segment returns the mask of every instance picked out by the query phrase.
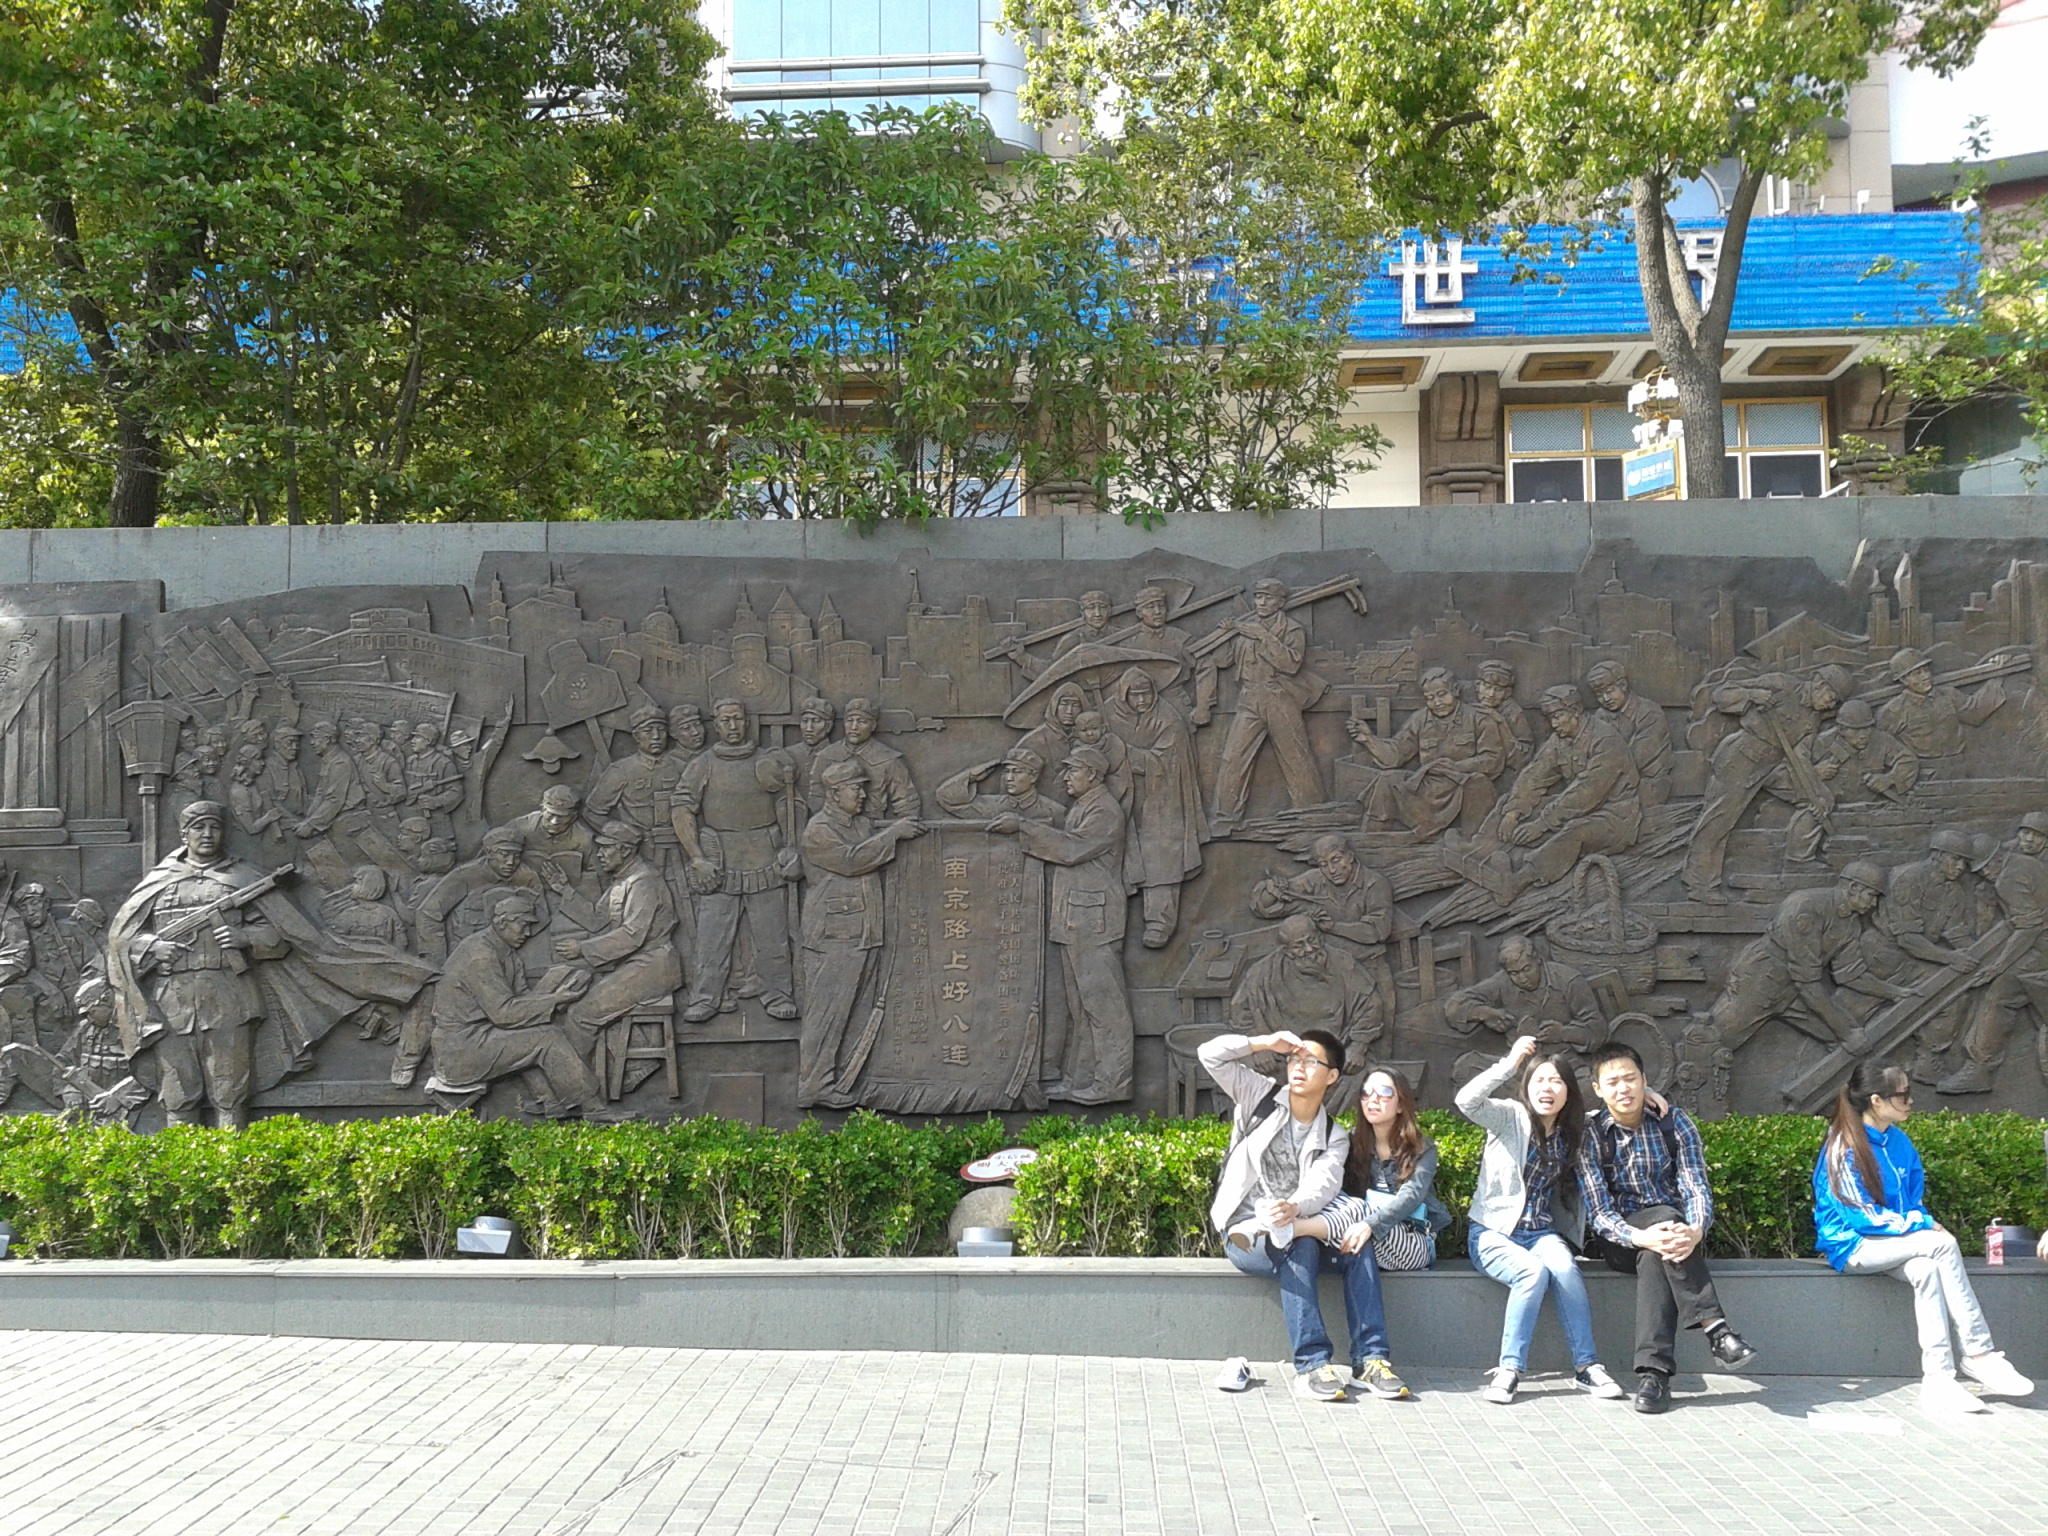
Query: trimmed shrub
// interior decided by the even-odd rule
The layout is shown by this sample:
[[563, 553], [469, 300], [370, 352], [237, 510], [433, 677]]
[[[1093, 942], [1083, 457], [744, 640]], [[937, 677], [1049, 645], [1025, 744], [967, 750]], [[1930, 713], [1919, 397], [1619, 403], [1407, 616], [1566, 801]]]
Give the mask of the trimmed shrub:
[[[1035, 1146], [1040, 1158], [1020, 1172], [1015, 1219], [1022, 1251], [1036, 1255], [1195, 1256], [1220, 1252], [1206, 1213], [1228, 1134], [1222, 1120], [1040, 1117], [1013, 1134], [992, 1116], [978, 1123], [909, 1125], [862, 1111], [831, 1132], [811, 1120], [788, 1132], [714, 1119], [599, 1127], [478, 1120], [468, 1115], [322, 1123], [280, 1115], [237, 1133], [184, 1126], [142, 1137], [121, 1129], [68, 1128], [45, 1116], [0, 1117], [0, 1215], [12, 1221], [19, 1250], [49, 1257], [440, 1257], [452, 1252], [455, 1229], [484, 1213], [513, 1215], [536, 1256], [575, 1259], [907, 1256], [943, 1252], [946, 1221], [963, 1188], [957, 1168], [1006, 1144]], [[1718, 1210], [1709, 1251], [1720, 1256], [1790, 1257], [1812, 1253], [1810, 1173], [1824, 1126], [1811, 1116], [1735, 1117], [1702, 1126]], [[2040, 1122], [2012, 1114], [1916, 1116], [1910, 1128], [1927, 1164], [1931, 1208], [1972, 1252], [1981, 1252], [1983, 1227], [1996, 1220], [2048, 1226]], [[1439, 1250], [1458, 1255], [1484, 1134], [1456, 1114], [1431, 1110], [1422, 1120], [1439, 1145], [1438, 1193], [1454, 1215]]]

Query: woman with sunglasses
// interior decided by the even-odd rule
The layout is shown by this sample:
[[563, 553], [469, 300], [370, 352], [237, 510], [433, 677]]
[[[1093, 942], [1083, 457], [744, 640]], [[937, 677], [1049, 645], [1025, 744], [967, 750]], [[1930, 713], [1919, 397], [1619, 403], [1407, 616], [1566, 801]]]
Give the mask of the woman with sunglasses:
[[1433, 1185], [1438, 1162], [1438, 1145], [1423, 1133], [1417, 1119], [1414, 1094], [1404, 1075], [1388, 1067], [1370, 1068], [1361, 1085], [1358, 1122], [1346, 1160], [1343, 1190], [1319, 1215], [1296, 1222], [1296, 1234], [1328, 1240], [1346, 1253], [1358, 1253], [1370, 1242], [1380, 1270], [1418, 1271], [1434, 1264], [1436, 1234], [1449, 1223], [1449, 1215], [1435, 1196]]
[[[1511, 1404], [1526, 1368], [1529, 1345], [1545, 1293], [1551, 1291], [1572, 1357], [1577, 1387], [1603, 1399], [1622, 1400], [1626, 1392], [1597, 1359], [1588, 1293], [1576, 1265], [1575, 1248], [1583, 1241], [1584, 1217], [1575, 1170], [1586, 1113], [1571, 1063], [1556, 1055], [1538, 1055], [1539, 1043], [1532, 1035], [1516, 1039], [1508, 1055], [1461, 1087], [1454, 1098], [1457, 1109], [1487, 1132], [1469, 1215], [1468, 1250], [1475, 1267], [1509, 1288], [1498, 1364], [1481, 1393], [1488, 1403]], [[1513, 1099], [1493, 1095], [1520, 1072], [1519, 1092]]]
[[1813, 1173], [1818, 1248], [1839, 1273], [1896, 1275], [1912, 1286], [1923, 1369], [1922, 1405], [1932, 1411], [1983, 1412], [1988, 1408], [1957, 1377], [1957, 1360], [1949, 1338], [1952, 1325], [1962, 1345], [1961, 1373], [1979, 1384], [1986, 1395], [2022, 1397], [2034, 1388], [1996, 1348], [1964, 1268], [1957, 1240], [1926, 1210], [1922, 1161], [1902, 1127], [1913, 1107], [1909, 1076], [1903, 1068], [1886, 1061], [1859, 1061], [1838, 1095], [1833, 1118]]

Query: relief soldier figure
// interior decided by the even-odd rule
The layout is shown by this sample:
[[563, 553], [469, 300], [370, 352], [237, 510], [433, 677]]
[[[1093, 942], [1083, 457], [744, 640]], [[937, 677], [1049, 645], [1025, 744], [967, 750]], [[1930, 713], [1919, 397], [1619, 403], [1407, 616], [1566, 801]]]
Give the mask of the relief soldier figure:
[[1004, 643], [1003, 653], [1018, 667], [1027, 681], [1040, 676], [1048, 666], [1082, 645], [1106, 643], [1110, 638], [1109, 625], [1114, 605], [1108, 593], [1096, 589], [1082, 593], [1079, 600], [1080, 618], [1078, 625], [1060, 638], [1050, 658], [1043, 660], [1032, 656], [1025, 650], [1021, 639], [1014, 637]]
[[1182, 677], [1193, 681], [1177, 683], [1172, 690], [1173, 703], [1184, 713], [1190, 731], [1209, 724], [1219, 695], [1219, 678], [1216, 661], [1210, 656], [1195, 657], [1189, 650], [1194, 641], [1186, 632], [1167, 625], [1170, 606], [1167, 592], [1158, 586], [1147, 586], [1137, 593], [1133, 603], [1140, 622], [1112, 636], [1109, 643], [1125, 649], [1149, 652], [1171, 658], [1182, 666]]
[[1863, 1023], [1876, 1003], [1904, 998], [1907, 990], [1871, 972], [1864, 943], [1871, 920], [1885, 899], [1886, 876], [1875, 864], [1860, 860], [1847, 864], [1834, 886], [1795, 891], [1779, 905], [1763, 935], [1744, 948], [1730, 965], [1722, 993], [1710, 1014], [1723, 1043], [1738, 1050], [1768, 1021], [1778, 1018], [1814, 1039], [1855, 1052], [1864, 1047]]
[[[1049, 822], [1058, 820], [1064, 811], [1058, 803], [1038, 792], [1044, 765], [1036, 753], [1021, 746], [1013, 747], [1003, 758], [974, 765], [940, 783], [934, 795], [942, 808], [957, 818], [988, 820], [1011, 812], [1026, 820]], [[980, 792], [978, 786], [999, 773], [1000, 793]]]
[[1476, 692], [1480, 711], [1494, 719], [1506, 736], [1505, 755], [1507, 772], [1519, 772], [1535, 755], [1535, 734], [1526, 710], [1513, 696], [1518, 677], [1512, 665], [1498, 659], [1480, 661], [1476, 675]]
[[1145, 947], [1165, 947], [1178, 925], [1181, 887], [1201, 870], [1208, 829], [1202, 809], [1190, 728], [1174, 702], [1162, 696], [1150, 675], [1135, 667], [1126, 670], [1113, 686], [1104, 708], [1113, 737], [1127, 749], [1126, 766], [1132, 788], [1132, 822], [1127, 836], [1126, 879], [1140, 891]]
[[1724, 904], [1727, 898], [1721, 882], [1728, 841], [1758, 793], [1767, 789], [1808, 808], [1817, 824], [1825, 825], [1833, 800], [1812, 766], [1812, 745], [1827, 719], [1850, 693], [1854, 682], [1845, 668], [1830, 664], [1805, 677], [1772, 672], [1714, 687], [1709, 695], [1714, 710], [1740, 719], [1740, 726], [1714, 748], [1702, 811], [1693, 831], [1682, 878], [1692, 900]]
[[[1815, 772], [1830, 798], [1824, 805], [1865, 803], [1879, 800], [1895, 804], [1906, 804], [1920, 776], [1920, 758], [1889, 732], [1877, 727], [1874, 710], [1862, 699], [1848, 699], [1838, 707], [1833, 725], [1819, 733], [1811, 753]], [[1826, 824], [1813, 805], [1796, 803], [1787, 831], [1788, 858], [1796, 862], [1816, 859], [1826, 841]]]
[[1309, 744], [1302, 713], [1327, 691], [1323, 680], [1305, 669], [1307, 630], [1283, 611], [1289, 591], [1283, 581], [1264, 577], [1253, 588], [1254, 613], [1227, 620], [1217, 631], [1226, 637], [1215, 655], [1218, 668], [1236, 668], [1239, 688], [1235, 711], [1220, 754], [1213, 804], [1213, 834], [1228, 837], [1244, 818], [1258, 750], [1270, 740], [1279, 762], [1292, 806], [1299, 809], [1322, 802], [1324, 794], [1321, 772]]
[[[1979, 936], [1974, 882], [1968, 879], [1972, 848], [1969, 836], [1946, 826], [1930, 836], [1928, 857], [1894, 867], [1887, 877], [1885, 898], [1863, 942], [1872, 972], [1902, 987], [1910, 987], [1936, 970], [1975, 971], [1978, 962], [1966, 951]], [[1962, 1027], [1967, 998], [1959, 998], [1922, 1025], [1912, 1072], [1916, 1080], [1932, 1085], [1944, 1075], [1942, 1057]]]
[[1968, 694], [1950, 684], [1936, 684], [1931, 661], [1917, 650], [1908, 647], [1893, 654], [1888, 671], [1901, 690], [1878, 710], [1878, 724], [1924, 760], [1959, 757], [1966, 745], [1965, 728], [1980, 726], [2005, 702], [2003, 683], [1996, 677]]
[[1075, 747], [1060, 769], [1072, 803], [1060, 825], [1028, 819], [1014, 810], [1000, 814], [991, 822], [991, 832], [1020, 835], [1026, 853], [1053, 867], [1046, 935], [1061, 950], [1070, 1020], [1057, 1083], [1047, 1089], [1048, 1097], [1083, 1104], [1121, 1103], [1132, 1096], [1134, 1035], [1122, 959], [1126, 922], [1124, 867], [1126, 828], [1123, 810], [1105, 784], [1109, 764], [1094, 748]]
[[869, 798], [875, 813], [892, 819], [915, 818], [922, 814], [922, 799], [901, 753], [874, 738], [879, 712], [869, 699], [857, 698], [849, 700], [843, 712], [843, 738], [819, 748], [812, 763], [812, 774], [821, 774], [824, 768], [835, 762], [858, 759], [867, 771]]
[[2013, 1033], [2025, 1013], [2033, 1014], [2038, 1062], [2044, 1077], [2048, 1077], [2048, 813], [2035, 811], [2022, 816], [2014, 844], [2004, 852], [1994, 883], [2000, 915], [2030, 941], [2028, 950], [1976, 996], [1965, 1038], [1965, 1062], [1939, 1081], [1938, 1091], [1944, 1095], [1971, 1095], [1991, 1092]]
[[679, 916], [688, 910], [685, 859], [672, 824], [672, 797], [692, 759], [671, 746], [669, 717], [655, 705], [641, 705], [630, 712], [628, 721], [636, 752], [605, 767], [584, 797], [583, 814], [593, 828], [618, 818], [641, 828], [646, 837], [645, 854], [670, 883]]
[[816, 814], [826, 803], [825, 791], [819, 776], [818, 754], [830, 741], [837, 718], [837, 709], [826, 699], [814, 695], [803, 699], [799, 709], [799, 740], [785, 749], [798, 768], [807, 813]]
[[432, 967], [392, 951], [348, 941], [320, 929], [276, 889], [262, 869], [225, 855], [225, 806], [201, 800], [180, 813], [181, 846], [148, 872], [113, 917], [107, 964], [124, 1048], [129, 1056], [155, 1046], [164, 1107], [173, 1123], [199, 1123], [209, 1107], [221, 1125], [245, 1125], [251, 1093], [254, 1032], [260, 1020], [275, 1026], [296, 1071], [311, 1065], [313, 1048], [335, 1023], [372, 1002], [408, 1003], [433, 973]]
[[1615, 727], [1628, 746], [1638, 771], [1640, 798], [1645, 809], [1656, 809], [1670, 797], [1673, 743], [1664, 710], [1653, 701], [1632, 690], [1626, 666], [1613, 660], [1598, 663], [1587, 675], [1587, 688], [1602, 711], [1602, 718]]
[[726, 1005], [726, 985], [734, 969], [734, 950], [743, 922], [766, 1013], [779, 1021], [796, 1019], [786, 885], [799, 872], [795, 852], [782, 844], [780, 800], [796, 783], [797, 764], [784, 752], [757, 748], [743, 703], [722, 698], [712, 708], [718, 742], [688, 765], [672, 794], [674, 832], [685, 855], [698, 910], [691, 997], [683, 1018], [692, 1024], [709, 1020]]
[[543, 874], [542, 864], [551, 864], [566, 875], [570, 884], [586, 897], [594, 896], [599, 886], [595, 834], [581, 818], [581, 800], [574, 787], [557, 783], [543, 791], [538, 808], [515, 818], [506, 826], [521, 836], [524, 860], [536, 874]]
[[1546, 690], [1539, 702], [1552, 731], [1499, 806], [1495, 823], [1488, 830], [1505, 847], [1490, 860], [1509, 894], [1562, 880], [1584, 854], [1621, 852], [1632, 846], [1640, 835], [1642, 812], [1636, 766], [1627, 745], [1612, 725], [1588, 712], [1575, 686], [1558, 685]]
[[673, 942], [678, 919], [665, 880], [644, 855], [645, 832], [632, 823], [617, 819], [607, 822], [595, 838], [595, 857], [606, 884], [601, 900], [593, 904], [578, 893], [559, 866], [545, 865], [542, 872], [564, 917], [583, 931], [581, 936], [564, 935], [554, 940], [553, 955], [557, 962], [576, 965], [593, 974], [565, 1013], [565, 1022], [580, 1049], [589, 1057], [604, 1036], [608, 1058], [623, 1062], [629, 1015], [641, 1007], [669, 1008], [683, 983], [682, 967]]
[[858, 1037], [849, 1043], [848, 1032], [875, 987], [884, 934], [884, 904], [881, 870], [895, 859], [899, 843], [922, 834], [917, 821], [902, 817], [877, 828], [862, 809], [872, 789], [868, 768], [851, 756], [826, 766], [822, 776], [828, 804], [808, 821], [801, 844], [806, 880], [801, 926], [805, 965], [805, 1004], [799, 1055], [798, 1104], [844, 1107], [855, 1102], [852, 1091], [865, 1061]]
[[454, 945], [486, 925], [498, 899], [514, 891], [525, 892], [544, 911], [542, 878], [525, 864], [525, 844], [522, 834], [509, 825], [486, 832], [479, 856], [459, 865], [437, 881], [418, 906], [415, 921], [417, 942], [422, 953], [436, 959], [448, 955]]
[[1605, 1042], [1609, 1030], [1590, 987], [1578, 971], [1561, 963], [1543, 960], [1533, 940], [1524, 935], [1510, 934], [1499, 947], [1500, 970], [1453, 994], [1443, 1003], [1444, 1020], [1454, 1028], [1468, 1031], [1481, 1026], [1509, 1038], [1528, 1033], [1547, 1043], [1583, 1053]]
[[[1453, 824], [1475, 831], [1495, 805], [1494, 780], [1506, 765], [1509, 739], [1497, 722], [1461, 700], [1455, 678], [1444, 668], [1430, 668], [1419, 679], [1425, 707], [1411, 714], [1394, 736], [1383, 740], [1372, 733], [1361, 719], [1347, 723], [1347, 730], [1372, 764], [1359, 797], [1365, 806], [1366, 825], [1392, 823], [1429, 839]], [[1401, 771], [1413, 762], [1413, 772]]]
[[516, 893], [500, 897], [492, 908], [487, 925], [458, 944], [433, 991], [431, 1045], [435, 1070], [428, 1091], [448, 1095], [478, 1094], [499, 1078], [521, 1074], [536, 1093], [530, 1109], [555, 1119], [575, 1115], [597, 1123], [631, 1118], [608, 1108], [603, 1089], [555, 1012], [576, 998], [589, 973], [570, 969], [547, 987], [531, 989], [518, 952], [540, 931], [544, 920], [530, 897]]

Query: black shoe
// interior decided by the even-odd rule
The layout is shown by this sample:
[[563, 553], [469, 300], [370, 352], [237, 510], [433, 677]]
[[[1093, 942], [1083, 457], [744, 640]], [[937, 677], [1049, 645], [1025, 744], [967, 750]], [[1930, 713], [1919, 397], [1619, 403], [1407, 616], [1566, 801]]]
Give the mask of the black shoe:
[[1662, 1373], [1654, 1371], [1640, 1371], [1639, 1384], [1633, 1399], [1633, 1409], [1639, 1413], [1652, 1414], [1667, 1412], [1673, 1406], [1669, 1391], [1668, 1380]]
[[1709, 1347], [1716, 1360], [1729, 1369], [1739, 1371], [1748, 1369], [1758, 1357], [1758, 1352], [1724, 1323], [1721, 1327], [1707, 1335]]

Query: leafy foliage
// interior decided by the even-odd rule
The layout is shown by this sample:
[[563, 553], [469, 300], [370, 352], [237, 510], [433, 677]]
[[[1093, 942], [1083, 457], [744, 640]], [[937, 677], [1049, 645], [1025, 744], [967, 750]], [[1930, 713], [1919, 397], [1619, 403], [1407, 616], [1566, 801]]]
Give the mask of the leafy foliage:
[[1110, 160], [991, 162], [988, 129], [963, 107], [728, 121], [701, 83], [711, 43], [687, 9], [635, 0], [111, 0], [29, 0], [0, 16], [0, 288], [25, 368], [0, 378], [0, 522], [158, 522], [323, 522], [578, 517], [835, 517], [857, 521], [996, 513], [1041, 490], [1146, 519], [1196, 509], [1268, 510], [1321, 498], [1383, 446], [1371, 428], [1343, 421], [1334, 350], [1360, 251], [1326, 239], [1274, 244], [1271, 178], [1234, 145], [1213, 145], [1197, 178], [1161, 180]]
[[[1030, 106], [1045, 120], [1073, 116], [1110, 141], [1135, 122], [1145, 135], [1262, 133], [1292, 145], [1297, 167], [1319, 166], [1325, 185], [1349, 179], [1363, 218], [1384, 228], [1468, 229], [1502, 222], [1513, 232], [1549, 218], [1619, 229], [1634, 241], [1653, 340], [1681, 389], [1691, 495], [1720, 495], [1723, 475], [1720, 358], [1735, 300], [1747, 221], [1765, 175], [1810, 176], [1826, 161], [1825, 130], [1875, 59], [1895, 50], [1911, 64], [1946, 74], [1966, 64], [1997, 10], [1996, 0], [1429, 0], [1145, 0], [1105, 8], [1080, 0], [1006, 0], [1005, 19], [1031, 50]], [[1715, 170], [1731, 181], [1717, 284], [1711, 299], [1694, 292], [1670, 209], [1682, 183]]]
[[[1218, 1252], [1206, 1212], [1228, 1137], [1223, 1121], [1117, 1117], [1098, 1123], [1047, 1115], [1010, 1134], [996, 1118], [962, 1125], [908, 1125], [862, 1111], [831, 1132], [810, 1121], [786, 1133], [713, 1118], [599, 1127], [424, 1117], [326, 1124], [280, 1115], [238, 1133], [186, 1126], [143, 1137], [118, 1128], [65, 1128], [45, 1116], [0, 1117], [0, 1214], [13, 1223], [19, 1250], [49, 1257], [440, 1257], [452, 1252], [454, 1230], [484, 1213], [512, 1214], [536, 1256], [575, 1259], [874, 1257], [941, 1253], [962, 1164], [1009, 1144], [1036, 1146], [1040, 1157], [1018, 1174], [1015, 1221], [1025, 1253], [1194, 1257]], [[1734, 1117], [1702, 1126], [1718, 1210], [1709, 1251], [1722, 1256], [1795, 1257], [1813, 1253], [1810, 1177], [1823, 1126], [1809, 1116]], [[1934, 1210], [1972, 1252], [1993, 1220], [2048, 1227], [2040, 1123], [2014, 1114], [1940, 1114], [1913, 1119]], [[1438, 1195], [1455, 1216], [1440, 1251], [1463, 1253], [1465, 1216], [1484, 1139], [1476, 1127], [1447, 1111], [1426, 1112], [1424, 1126], [1439, 1143]]]
[[[2036, 443], [2048, 444], [2048, 197], [2015, 208], [1982, 210], [1979, 215], [1984, 262], [1943, 303], [1947, 327], [1891, 337], [1883, 358], [1903, 392], [1919, 400], [1952, 404], [1973, 400], [2015, 400]], [[2030, 479], [2043, 467], [2037, 460], [2028, 465]]]

